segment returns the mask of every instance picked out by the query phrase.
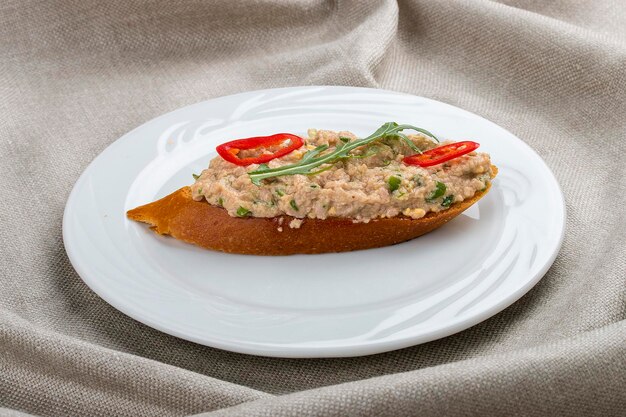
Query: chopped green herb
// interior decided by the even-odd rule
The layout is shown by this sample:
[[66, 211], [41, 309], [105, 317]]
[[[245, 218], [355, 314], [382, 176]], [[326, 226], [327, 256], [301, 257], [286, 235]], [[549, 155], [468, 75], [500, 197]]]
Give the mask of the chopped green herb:
[[388, 182], [388, 188], [390, 192], [392, 192], [398, 189], [401, 183], [401, 179], [395, 176], [390, 176], [387, 182]]
[[251, 215], [251, 211], [245, 208], [240, 206], [237, 210], [236, 212], [237, 216], [242, 217], [246, 217]]
[[347, 137], [339, 137], [339, 138], [343, 143], [347, 143], [350, 142], [351, 139]]
[[441, 204], [444, 207], [449, 207], [454, 201], [454, 196], [452, 195], [447, 195], [443, 200]]
[[223, 203], [224, 201], [222, 197], [219, 197], [217, 201], [217, 204], [222, 207], [223, 207]]
[[432, 192], [430, 196], [426, 198], [426, 201], [431, 202], [436, 199], [444, 195], [446, 191], [446, 187], [444, 183], [437, 181], [436, 184], [436, 189]]
[[318, 185], [316, 184], [311, 184], [310, 187], [313, 188], [318, 188]]
[[201, 176], [200, 175], [193, 173], [192, 174], [192, 178], [193, 176], [194, 180], [199, 180], [197, 179]]
[[261, 163], [257, 169], [257, 171], [261, 171], [270, 169], [268, 165], [269, 164], [263, 163]]
[[292, 200], [290, 201], [290, 205], [294, 210], [298, 211], [299, 209], [295, 201], [296, 200]]
[[280, 190], [281, 189], [276, 189], [276, 191], [275, 191], [278, 196], [280, 197], [284, 196], [284, 191]]

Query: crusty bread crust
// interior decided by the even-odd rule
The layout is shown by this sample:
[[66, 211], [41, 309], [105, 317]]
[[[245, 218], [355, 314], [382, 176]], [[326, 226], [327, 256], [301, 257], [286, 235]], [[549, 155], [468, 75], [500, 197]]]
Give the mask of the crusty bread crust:
[[[403, 216], [374, 219], [367, 223], [355, 223], [350, 219], [343, 218], [313, 219], [304, 218], [300, 228], [290, 228], [289, 223], [295, 218], [287, 215], [272, 218], [232, 217], [222, 208], [208, 204], [205, 200], [197, 201], [192, 199], [190, 187], [184, 187], [161, 199], [128, 211], [127, 215], [129, 219], [150, 224], [155, 232], [162, 235], [170, 235], [180, 240], [206, 248], [231, 253], [265, 255], [311, 254], [349, 251], [379, 247], [400, 243], [420, 236], [440, 227], [474, 204], [488, 192], [490, 185], [483, 191], [479, 192], [473, 197], [462, 202], [453, 204], [449, 209], [437, 213], [431, 212], [419, 220]], [[494, 175], [498, 170], [493, 166]]]

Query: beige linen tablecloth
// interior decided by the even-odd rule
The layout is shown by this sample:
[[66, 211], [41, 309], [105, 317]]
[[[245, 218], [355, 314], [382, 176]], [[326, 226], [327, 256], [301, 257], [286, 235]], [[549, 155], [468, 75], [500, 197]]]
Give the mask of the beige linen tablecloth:
[[[626, 5], [623, 1], [534, 0], [312, 1], [245, 0], [197, 1], [39, 1], [3, 0], [0, 7], [0, 415], [158, 416], [191, 414], [289, 416], [328, 415], [398, 416], [405, 415], [617, 415], [626, 410]], [[61, 233], [62, 212], [72, 185], [91, 160], [125, 132], [154, 117], [185, 105], [231, 93], [263, 88], [312, 84], [380, 87], [437, 99], [475, 112], [511, 130], [543, 156], [562, 186], [568, 210], [565, 242], [558, 258], [541, 282], [521, 300], [489, 320], [454, 336], [403, 350], [362, 358], [305, 360], [254, 357], [201, 346], [160, 333], [125, 316], [96, 296], [75, 273], [64, 251]]]

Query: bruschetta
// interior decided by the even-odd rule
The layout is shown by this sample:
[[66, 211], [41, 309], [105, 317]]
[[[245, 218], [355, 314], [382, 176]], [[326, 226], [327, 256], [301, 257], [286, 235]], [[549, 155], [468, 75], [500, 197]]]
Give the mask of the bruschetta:
[[[287, 133], [230, 141], [217, 147], [218, 154], [200, 175], [194, 175], [195, 182], [161, 199], [127, 211], [129, 219], [149, 224], [155, 232], [209, 249], [240, 254], [269, 255], [309, 254], [358, 250], [395, 244], [418, 237], [443, 225], [464, 211], [487, 193], [497, 172], [487, 153], [477, 152], [478, 143], [470, 141], [439, 143], [436, 137], [424, 129], [389, 122], [366, 138], [358, 138], [350, 132], [309, 129], [306, 138]], [[416, 133], [405, 134], [409, 129]]]

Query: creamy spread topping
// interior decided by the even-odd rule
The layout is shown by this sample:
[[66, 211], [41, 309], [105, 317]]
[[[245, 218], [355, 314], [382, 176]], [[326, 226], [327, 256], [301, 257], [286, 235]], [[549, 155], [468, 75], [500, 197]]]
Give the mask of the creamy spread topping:
[[[416, 219], [424, 216], [429, 212], [445, 210], [452, 204], [473, 197], [476, 192], [484, 189], [493, 176], [489, 154], [473, 152], [438, 165], [426, 168], [404, 164], [401, 159], [415, 153], [406, 143], [396, 138], [385, 138], [354, 150], [353, 157], [324, 167], [313, 175], [286, 175], [263, 180], [260, 185], [253, 184], [247, 172], [258, 170], [259, 165], [239, 166], [218, 157], [214, 158], [191, 187], [193, 198], [198, 201], [205, 199], [211, 204], [223, 207], [232, 216], [276, 217], [287, 215], [302, 219], [307, 218], [325, 219], [329, 217], [351, 218], [355, 221], [366, 222], [374, 218], [404, 215]], [[310, 129], [302, 147], [283, 157], [272, 160], [266, 165], [272, 168], [289, 165], [299, 161], [306, 152], [324, 144], [329, 145], [328, 153], [332, 151], [342, 138], [357, 139], [353, 133]], [[439, 146], [424, 135], [407, 135], [414, 144], [423, 151]], [[290, 227], [297, 228], [303, 223], [291, 221]]]

